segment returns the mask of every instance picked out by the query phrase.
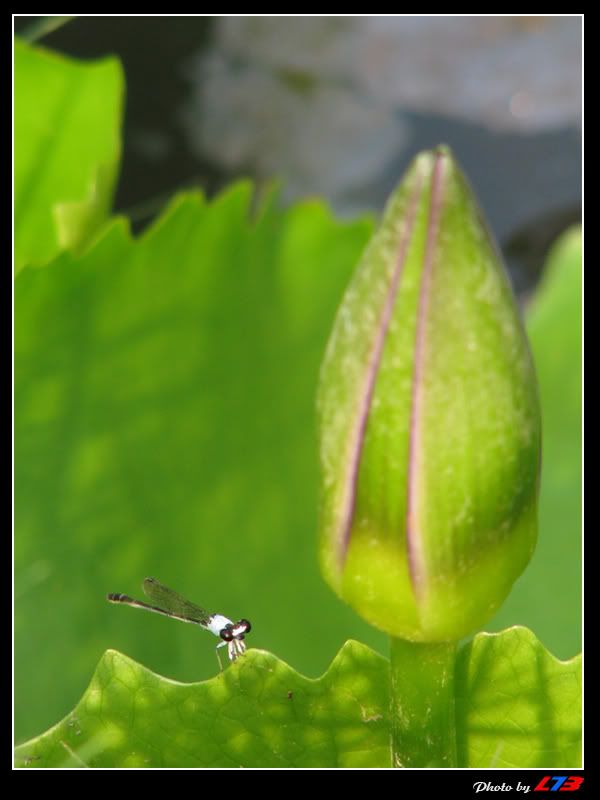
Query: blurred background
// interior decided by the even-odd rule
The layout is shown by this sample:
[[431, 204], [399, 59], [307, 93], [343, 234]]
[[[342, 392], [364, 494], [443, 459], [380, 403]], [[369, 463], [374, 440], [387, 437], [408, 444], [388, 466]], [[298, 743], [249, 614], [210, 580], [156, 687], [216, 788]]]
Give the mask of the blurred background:
[[[449, 143], [472, 183], [508, 261], [516, 289], [523, 293], [534, 284], [551, 241], [581, 215], [581, 22], [579, 17], [231, 17], [78, 17], [43, 38], [43, 45], [82, 59], [117, 54], [124, 66], [127, 88], [123, 162], [115, 209], [129, 214], [138, 231], [177, 189], [201, 185], [210, 195], [240, 175], [265, 181], [280, 178], [286, 200], [315, 195], [326, 197], [338, 215], [351, 216], [364, 211], [379, 211], [415, 151]], [[38, 18], [16, 18], [16, 32], [28, 31]]]
[[[533, 294], [551, 243], [581, 216], [581, 21], [579, 17], [78, 17], [44, 36], [38, 44], [85, 61], [114, 54], [123, 62], [126, 86], [123, 157], [114, 211], [129, 216], [134, 231], [141, 234], [177, 191], [200, 187], [211, 197], [238, 177], [252, 177], [260, 186], [278, 178], [285, 205], [306, 197], [324, 197], [338, 218], [349, 220], [367, 212], [375, 218], [415, 152], [444, 143], [450, 145], [468, 177], [504, 253], [518, 297], [524, 306]], [[104, 602], [106, 591], [141, 596], [141, 580], [149, 574], [214, 610], [253, 621], [252, 645], [268, 648], [312, 678], [323, 672], [345, 639], [357, 638], [386, 654], [387, 638], [360, 621], [325, 588], [316, 565], [316, 448], [313, 426], [313, 384], [306, 389], [305, 374], [315, 383], [327, 326], [309, 342], [296, 341], [296, 350], [276, 352], [277, 365], [258, 363], [268, 376], [260, 386], [253, 383], [256, 354], [244, 351], [245, 331], [234, 337], [236, 304], [201, 321], [208, 341], [229, 336], [235, 381], [221, 363], [201, 373], [212, 406], [199, 399], [196, 427], [172, 431], [179, 409], [163, 363], [152, 367], [164, 380], [156, 397], [156, 432], [149, 436], [137, 425], [147, 450], [126, 446], [118, 470], [111, 473], [108, 440], [88, 446], [85, 412], [66, 421], [75, 441], [81, 432], [80, 466], [73, 462], [93, 490], [76, 515], [65, 513], [53, 464], [60, 462], [43, 439], [33, 445], [43, 477], [18, 486], [24, 525], [15, 532], [15, 729], [18, 742], [41, 732], [66, 714], [79, 699], [103, 650], [111, 646], [175, 680], [197, 680], [215, 674], [213, 638], [185, 626]], [[568, 658], [579, 650], [577, 524], [570, 567], [560, 547], [546, 551], [536, 579], [558, 570], [535, 598], [526, 591], [486, 629], [528, 623], [557, 657]], [[42, 18], [16, 17], [15, 33], [28, 37]], [[569, 501], [578, 506], [577, 480], [569, 482]], [[580, 448], [569, 424], [567, 446]], [[303, 351], [311, 349], [311, 363], [303, 366]], [[557, 589], [562, 568], [569, 579]]]

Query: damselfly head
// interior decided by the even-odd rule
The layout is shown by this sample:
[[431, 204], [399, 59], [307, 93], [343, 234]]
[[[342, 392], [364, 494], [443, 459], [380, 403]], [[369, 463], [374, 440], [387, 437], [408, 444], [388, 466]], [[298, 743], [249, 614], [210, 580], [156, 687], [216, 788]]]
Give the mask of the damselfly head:
[[247, 620], [243, 619], [233, 625], [233, 623], [229, 623], [224, 626], [219, 633], [221, 639], [226, 642], [230, 642], [235, 639], [239, 641], [243, 640], [246, 633], [248, 633], [251, 629], [251, 623]]
[[242, 619], [233, 626], [233, 633], [236, 638], [243, 638], [243, 635], [251, 631], [251, 624], [247, 619]]

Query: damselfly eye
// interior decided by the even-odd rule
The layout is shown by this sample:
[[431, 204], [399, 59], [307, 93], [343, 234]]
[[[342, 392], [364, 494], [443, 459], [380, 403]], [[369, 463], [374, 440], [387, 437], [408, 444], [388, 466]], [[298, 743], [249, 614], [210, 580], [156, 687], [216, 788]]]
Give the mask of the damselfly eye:
[[236, 628], [244, 628], [243, 633], [247, 633], [251, 631], [251, 624], [248, 620], [244, 619], [241, 619], [237, 624]]
[[233, 637], [233, 631], [231, 625], [226, 625], [220, 632], [219, 634], [223, 641], [228, 642], [232, 641]]

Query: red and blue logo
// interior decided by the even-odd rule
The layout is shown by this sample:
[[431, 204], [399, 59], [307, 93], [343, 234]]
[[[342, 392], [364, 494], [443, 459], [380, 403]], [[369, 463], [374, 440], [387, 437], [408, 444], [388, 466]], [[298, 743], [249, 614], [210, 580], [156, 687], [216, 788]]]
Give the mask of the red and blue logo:
[[579, 790], [583, 782], [584, 778], [580, 776], [566, 776], [554, 775], [552, 776], [544, 776], [533, 790], [536, 791], [549, 791], [553, 792], [560, 791], [574, 791]]

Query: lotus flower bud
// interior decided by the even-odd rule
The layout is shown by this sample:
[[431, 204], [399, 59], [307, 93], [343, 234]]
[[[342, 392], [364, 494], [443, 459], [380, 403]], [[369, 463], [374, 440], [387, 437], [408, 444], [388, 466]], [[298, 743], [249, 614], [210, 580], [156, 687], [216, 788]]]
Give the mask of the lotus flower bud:
[[336, 592], [370, 623], [394, 636], [421, 642], [455, 641], [481, 626], [498, 609], [531, 557], [536, 540], [540, 450], [540, 416], [536, 380], [527, 338], [504, 267], [470, 188], [447, 147], [418, 155], [388, 202], [381, 225], [368, 246], [341, 303], [323, 362], [318, 401], [322, 460], [321, 563], [326, 580]]

